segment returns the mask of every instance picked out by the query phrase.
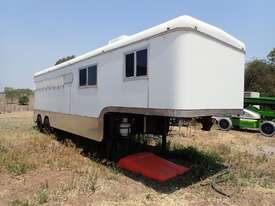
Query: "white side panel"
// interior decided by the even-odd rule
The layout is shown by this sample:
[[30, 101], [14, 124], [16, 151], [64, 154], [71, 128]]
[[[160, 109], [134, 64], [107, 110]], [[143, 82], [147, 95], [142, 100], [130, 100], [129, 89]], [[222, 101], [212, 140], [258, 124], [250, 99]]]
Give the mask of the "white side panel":
[[176, 96], [177, 100], [175, 106], [176, 108], [193, 109], [243, 109], [243, 98], [245, 54], [233, 48], [206, 36], [195, 32], [189, 32], [184, 35], [182, 44], [184, 49], [181, 55], [182, 61], [178, 61], [181, 66], [176, 68], [178, 72], [177, 79], [177, 94]]
[[[104, 108], [109, 106], [130, 107], [134, 107], [143, 108], [148, 106], [148, 78], [129, 80], [124, 80], [123, 76], [124, 68], [124, 53], [146, 47], [149, 45], [148, 41], [144, 41], [137, 44], [133, 45], [98, 56], [91, 59], [80, 62], [63, 69], [52, 72], [35, 78], [35, 81], [40, 81], [55, 78], [72, 72], [74, 77], [73, 84], [70, 86], [66, 85], [58, 89], [45, 89], [36, 91], [35, 109], [56, 112], [75, 114], [84, 116], [99, 117], [100, 113]], [[97, 81], [98, 83], [96, 87], [79, 88], [79, 68], [90, 65], [93, 65], [97, 63]]]
[[180, 55], [183, 50], [183, 45], [181, 44], [181, 40], [184, 34], [183, 30], [177, 32], [173, 32], [161, 37], [155, 39], [151, 43], [150, 67], [149, 72], [150, 81], [149, 92], [149, 108], [171, 109], [175, 109], [177, 90], [177, 82], [175, 81], [178, 77], [179, 71], [175, 69], [180, 67], [179, 62], [181, 58]]
[[[34, 108], [38, 110], [51, 111], [53, 112], [68, 113], [70, 112], [70, 90], [71, 84], [66, 84], [63, 80], [64, 75], [72, 73], [70, 72], [71, 68], [69, 67], [65, 69], [67, 70], [58, 71], [54, 72], [35, 78], [36, 87], [43, 82], [44, 88], [42, 89], [36, 89], [35, 94], [35, 101]], [[54, 85], [52, 80], [58, 79], [60, 78], [62, 79], [62, 83], [58, 86]], [[36, 83], [39, 82], [38, 84]]]
[[[71, 114], [75, 114], [95, 117], [99, 117], [100, 113], [104, 108], [109, 106], [132, 107], [140, 107], [142, 108], [147, 107], [147, 97], [148, 99], [147, 90], [148, 84], [146, 79], [137, 80], [131, 81], [123, 81], [124, 57], [124, 53], [132, 50], [136, 48], [144, 47], [148, 42], [144, 42], [138, 44], [114, 51], [108, 53], [83, 62], [74, 66], [74, 76], [76, 77], [72, 88]], [[97, 64], [97, 77], [98, 83], [96, 87], [79, 88], [78, 69], [83, 66], [92, 64]]]
[[47, 89], [39, 90], [35, 91], [35, 109], [37, 109], [49, 111], [60, 112], [65, 113], [69, 112], [68, 109], [68, 107], [66, 101], [64, 87], [60, 87], [62, 88], [51, 89]]
[[188, 31], [182, 32], [174, 32], [165, 36], [161, 42], [152, 43], [151, 55], [150, 86], [150, 92], [149, 105], [151, 108], [172, 109], [194, 110], [201, 109], [243, 109], [244, 66], [245, 60], [244, 53], [205, 35], [196, 32]]

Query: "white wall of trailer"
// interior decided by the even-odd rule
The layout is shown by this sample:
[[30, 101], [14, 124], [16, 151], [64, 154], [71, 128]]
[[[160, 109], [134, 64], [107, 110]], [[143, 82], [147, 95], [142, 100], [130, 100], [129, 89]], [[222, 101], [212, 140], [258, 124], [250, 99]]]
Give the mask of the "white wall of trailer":
[[[150, 107], [154, 108], [158, 107], [165, 108], [169, 108], [193, 110], [198, 109], [239, 109], [243, 108], [244, 69], [245, 61], [245, 54], [228, 45], [197, 32], [188, 31], [179, 36], [171, 46], [174, 47], [170, 57], [171, 61], [163, 67], [163, 62], [159, 62], [159, 65], [154, 67], [154, 74], [160, 73], [163, 75], [162, 81], [162, 85], [157, 78], [150, 79]], [[163, 100], [163, 94], [166, 94], [169, 99], [169, 102]], [[161, 92], [157, 92], [158, 88], [161, 91], [166, 91], [166, 93]], [[170, 68], [168, 75], [167, 68]], [[161, 58], [165, 58], [166, 54]]]
[[[182, 32], [172, 32], [163, 36], [157, 37], [153, 39], [142, 41], [92, 58], [69, 66], [65, 68], [44, 74], [35, 78], [36, 83], [45, 79], [53, 79], [69, 73], [73, 73], [74, 79], [72, 85], [66, 84], [62, 87], [53, 89], [48, 89], [36, 90], [35, 95], [35, 109], [49, 111], [82, 115], [87, 116], [98, 117], [102, 109], [109, 106], [131, 107], [148, 108], [149, 104], [149, 91], [151, 79], [159, 79], [160, 81], [154, 83], [167, 85], [166, 81], [162, 83], [162, 79], [170, 76], [171, 66], [168, 66], [174, 53], [174, 49], [175, 45], [171, 46], [175, 40]], [[124, 79], [125, 59], [125, 53], [141, 49], [148, 48], [148, 73], [147, 77], [141, 77], [129, 79]], [[97, 86], [80, 88], [78, 75], [79, 69], [85, 66], [97, 64]], [[152, 68], [159, 67], [159, 64], [166, 68], [163, 73]], [[169, 93], [169, 85], [163, 92], [164, 96]], [[169, 96], [162, 101], [170, 102]], [[157, 45], [161, 45], [164, 47], [160, 49]], [[167, 55], [164, 59], [162, 55]], [[160, 92], [157, 88], [156, 92]]]
[[[34, 109], [93, 117], [99, 117], [101, 111], [106, 107], [111, 106], [144, 108], [193, 110], [206, 109], [243, 109], [244, 62], [245, 58], [244, 45], [234, 38], [212, 26], [207, 27], [205, 23], [185, 17], [179, 17], [178, 19], [161, 25], [127, 38], [103, 47], [102, 52], [94, 51], [63, 64], [38, 73], [34, 77], [36, 88]], [[125, 53], [138, 50], [148, 48], [148, 76], [130, 79], [125, 79]], [[79, 88], [79, 69], [93, 64], [97, 64], [97, 86]], [[173, 30], [173, 26], [177, 28], [177, 24], [192, 24], [200, 25], [195, 29], [177, 29]], [[216, 34], [212, 37], [200, 31]], [[168, 25], [171, 30], [163, 33]], [[124, 41], [129, 41], [122, 47]], [[131, 39], [139, 39], [135, 42]], [[118, 45], [117, 48], [111, 45]]]

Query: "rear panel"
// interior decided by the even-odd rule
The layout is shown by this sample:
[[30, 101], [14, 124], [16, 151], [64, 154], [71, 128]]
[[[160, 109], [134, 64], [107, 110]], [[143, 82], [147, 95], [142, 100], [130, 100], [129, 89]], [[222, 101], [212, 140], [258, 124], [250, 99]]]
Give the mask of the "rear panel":
[[179, 55], [181, 56], [181, 60], [179, 60], [179, 65], [175, 68], [178, 74], [175, 80], [177, 82], [175, 107], [179, 109], [186, 109], [190, 110], [197, 109], [243, 109], [244, 79], [244, 74], [245, 56], [244, 52], [236, 49], [219, 41], [197, 32], [188, 32], [183, 35], [182, 40], [183, 49]]

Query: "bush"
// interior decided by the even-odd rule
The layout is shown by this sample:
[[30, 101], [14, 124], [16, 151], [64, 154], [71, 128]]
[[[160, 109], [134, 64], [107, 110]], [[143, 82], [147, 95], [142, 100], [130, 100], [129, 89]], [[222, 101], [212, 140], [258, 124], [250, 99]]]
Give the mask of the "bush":
[[13, 206], [31, 206], [31, 205], [28, 200], [21, 200], [18, 199], [14, 200], [8, 205]]
[[49, 193], [48, 188], [48, 183], [44, 184], [43, 185], [42, 183], [41, 188], [37, 193], [37, 200], [40, 205], [48, 202]]
[[23, 97], [22, 95], [19, 99], [19, 104], [22, 105], [28, 105], [29, 101], [29, 97], [25, 95]]
[[21, 175], [26, 173], [27, 171], [35, 168], [35, 165], [31, 163], [26, 153], [22, 152], [23, 151], [18, 151], [11, 149], [9, 149], [1, 145], [0, 146], [0, 169], [3, 168], [4, 168], [10, 173], [14, 175]]

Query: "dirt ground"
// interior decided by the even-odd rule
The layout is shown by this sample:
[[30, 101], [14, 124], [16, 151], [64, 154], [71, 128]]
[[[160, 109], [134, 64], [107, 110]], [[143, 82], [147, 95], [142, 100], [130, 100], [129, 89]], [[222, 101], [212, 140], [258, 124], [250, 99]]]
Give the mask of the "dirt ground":
[[[31, 112], [17, 112], [19, 113], [0, 114], [0, 205], [24, 206], [33, 205], [190, 205], [194, 206], [215, 205], [258, 205], [275, 205], [275, 139], [264, 137], [254, 131], [237, 131], [223, 132], [214, 128], [211, 132], [204, 132], [199, 130], [198, 126], [193, 126], [189, 128], [182, 128], [180, 132], [178, 128], [172, 128], [169, 139], [171, 153], [181, 155], [182, 160], [177, 157], [179, 164], [186, 164], [193, 170], [190, 174], [181, 176], [169, 182], [162, 184], [147, 179], [140, 176], [124, 172], [112, 166], [107, 166], [101, 161], [85, 152], [83, 148], [75, 145], [71, 140], [61, 140], [54, 135], [47, 135], [40, 132], [34, 127]], [[227, 197], [218, 193], [210, 187], [214, 177], [220, 173], [225, 168], [230, 168], [230, 173], [223, 176], [223, 181], [217, 185], [221, 190], [227, 193], [233, 193], [231, 197]], [[173, 159], [173, 154], [168, 157]]]

